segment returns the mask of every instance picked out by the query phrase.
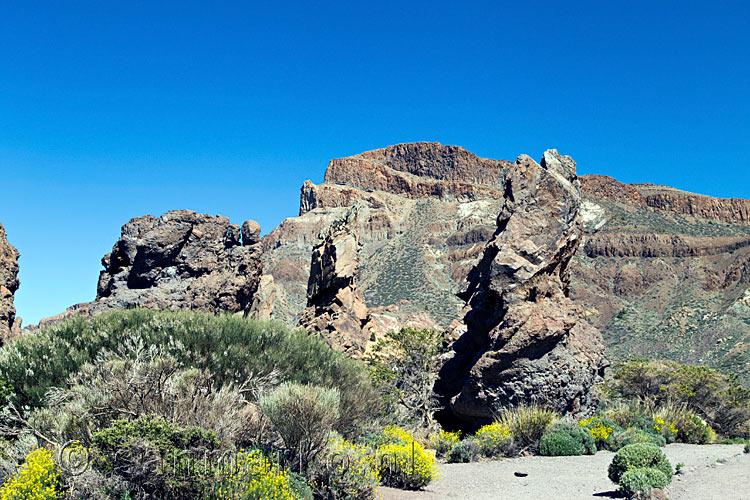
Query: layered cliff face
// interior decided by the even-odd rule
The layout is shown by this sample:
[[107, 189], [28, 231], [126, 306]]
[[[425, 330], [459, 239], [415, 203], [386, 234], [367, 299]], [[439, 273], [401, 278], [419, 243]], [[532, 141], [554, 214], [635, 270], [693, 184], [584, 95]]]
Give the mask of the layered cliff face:
[[611, 357], [615, 360], [633, 356], [656, 357], [695, 363], [705, 363], [750, 379], [750, 220], [748, 216], [750, 200], [713, 198], [684, 192], [672, 188], [647, 184], [626, 185], [606, 176], [581, 176], [585, 197], [583, 212], [586, 235], [584, 247], [572, 264], [571, 297], [585, 308], [589, 320], [602, 330]]
[[259, 285], [262, 269], [259, 225], [250, 219], [241, 226], [230, 224], [226, 217], [200, 214], [187, 210], [174, 210], [156, 218], [150, 215], [133, 219], [123, 226], [120, 239], [113, 245], [113, 250], [102, 258], [103, 271], [101, 271], [95, 301], [74, 306], [61, 315], [43, 320], [40, 325], [78, 314], [96, 314], [108, 310], [141, 307], [160, 309], [196, 309], [217, 313], [226, 311], [248, 313]]
[[536, 403], [554, 408], [560, 412], [578, 414], [590, 411], [596, 403], [591, 388], [600, 381], [606, 365], [602, 335], [584, 320], [580, 311], [568, 297], [568, 267], [578, 248], [583, 233], [580, 214], [581, 199], [574, 161], [551, 150], [545, 153], [541, 165], [524, 155], [520, 156], [506, 179], [504, 205], [497, 219], [497, 230], [485, 247], [481, 258], [469, 274], [466, 286], [459, 295], [467, 301], [459, 329], [464, 332], [453, 344], [451, 352], [441, 370], [435, 389], [454, 418], [474, 426], [489, 422], [503, 406]]
[[4, 227], [0, 223], [0, 341], [7, 339], [13, 334], [20, 330], [20, 318], [16, 318], [16, 311], [14, 305], [14, 295], [19, 287], [18, 273], [19, 269], [18, 263], [19, 253], [8, 241]]

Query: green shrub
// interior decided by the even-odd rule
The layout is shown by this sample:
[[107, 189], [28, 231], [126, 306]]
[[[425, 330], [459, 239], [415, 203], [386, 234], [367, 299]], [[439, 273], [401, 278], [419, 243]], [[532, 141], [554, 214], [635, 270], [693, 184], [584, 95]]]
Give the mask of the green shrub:
[[481, 452], [479, 444], [474, 437], [469, 437], [454, 445], [446, 456], [446, 461], [449, 463], [465, 463], [475, 461]]
[[278, 323], [251, 320], [232, 315], [216, 315], [192, 311], [157, 311], [146, 309], [107, 312], [92, 318], [76, 317], [42, 328], [13, 340], [0, 348], [0, 380], [12, 381], [16, 406], [42, 407], [46, 390], [52, 387], [63, 387], [69, 375], [78, 371], [84, 364], [93, 362], [102, 351], [117, 351], [123, 339], [130, 336], [141, 339], [146, 346], [165, 346], [182, 366], [198, 368], [214, 374], [217, 387], [229, 382], [241, 385], [248, 380], [273, 374], [281, 380], [337, 388], [341, 394], [341, 413], [337, 428], [347, 433], [356, 422], [367, 419], [380, 404], [365, 366], [332, 349], [325, 341], [300, 329], [291, 329]]
[[680, 442], [698, 444], [709, 444], [714, 442], [717, 437], [716, 433], [702, 418], [695, 414], [691, 414], [684, 419], [680, 424], [677, 435]]
[[618, 490], [626, 497], [629, 498], [635, 495], [649, 495], [653, 488], [663, 489], [670, 481], [661, 470], [651, 467], [635, 467], [624, 472], [620, 479]]
[[0, 490], [0, 500], [55, 500], [64, 498], [60, 486], [60, 473], [52, 458], [52, 451], [42, 448], [33, 451], [27, 455], [24, 464], [10, 480], [4, 484]]
[[617, 451], [617, 447], [615, 443], [615, 437], [616, 433], [622, 431], [622, 428], [609, 419], [598, 416], [593, 416], [579, 422], [579, 425], [587, 431], [593, 437], [597, 450], [604, 450]]
[[86, 364], [75, 374], [68, 378], [67, 388], [51, 388], [47, 394], [47, 408], [35, 411], [31, 417], [37, 430], [59, 442], [74, 440], [89, 441], [91, 429], [107, 428], [113, 420], [143, 415], [153, 415], [183, 426], [194, 426], [215, 431], [222, 443], [230, 447], [242, 439], [250, 426], [248, 406], [241, 390], [229, 382], [217, 388], [213, 374], [195, 368], [181, 369], [176, 359], [163, 348], [155, 346], [146, 349], [139, 339], [125, 338], [118, 353], [104, 352], [92, 364]]
[[284, 383], [271, 394], [260, 398], [259, 403], [263, 411], [282, 438], [287, 449], [292, 452], [295, 463], [299, 464], [300, 472], [305, 472], [310, 461], [325, 447], [329, 435], [338, 419], [340, 398], [338, 390], [294, 383]]
[[372, 376], [384, 402], [385, 417], [394, 422], [410, 424], [426, 428], [432, 427], [434, 422], [434, 413], [439, 407], [432, 389], [438, 375], [437, 368], [440, 355], [445, 351], [445, 337], [440, 331], [424, 329], [403, 328], [396, 332], [389, 332], [375, 344], [366, 359], [372, 370]]
[[535, 452], [538, 448], [539, 442], [544, 432], [551, 422], [558, 418], [558, 414], [551, 410], [534, 405], [525, 405], [523, 404], [516, 407], [508, 408], [504, 408], [499, 415], [498, 422], [510, 430], [514, 443], [522, 449], [529, 449]]
[[460, 442], [461, 438], [461, 431], [451, 432], [440, 429], [440, 432], [432, 435], [430, 438], [430, 442], [438, 457], [442, 457], [448, 454], [454, 446]]
[[365, 446], [356, 445], [342, 438], [335, 437], [329, 440], [327, 448], [313, 464], [311, 468], [311, 481], [316, 494], [316, 498], [328, 500], [370, 500], [375, 498], [380, 480], [379, 473], [373, 453]]
[[[609, 391], [614, 397], [626, 400], [649, 401], [653, 406], [680, 405], [704, 418], [712, 428], [729, 437], [743, 436], [750, 425], [750, 389], [741, 384], [736, 374], [726, 375], [705, 366], [696, 366], [677, 363], [642, 359], [632, 359], [616, 365], [612, 371], [608, 386]], [[679, 430], [680, 422], [672, 421]]]
[[220, 443], [215, 433], [196, 427], [181, 427], [158, 417], [148, 416], [129, 421], [125, 420], [115, 420], [110, 427], [93, 433], [93, 441], [97, 455], [101, 459], [94, 462], [100, 469], [120, 476], [148, 494], [164, 499], [181, 498], [198, 496], [205, 486], [204, 479], [208, 472], [206, 463], [201, 461], [205, 454], [217, 449]]
[[511, 430], [500, 422], [496, 422], [482, 427], [475, 433], [475, 438], [479, 445], [482, 454], [487, 457], [495, 457], [502, 456], [508, 453], [513, 441]]
[[661, 471], [670, 483], [673, 474], [671, 465], [662, 451], [655, 445], [643, 443], [638, 443], [625, 446], [616, 453], [608, 469], [608, 476], [613, 482], [618, 483], [623, 474], [628, 470], [634, 468], [647, 468], [652, 467]]
[[589, 432], [578, 425], [572, 424], [556, 424], [549, 427], [542, 437], [540, 441], [539, 451], [541, 455], [550, 456], [569, 456], [589, 454], [590, 455], [595, 454], [596, 450], [595, 442]]
[[666, 444], [666, 440], [662, 435], [655, 432], [648, 432], [636, 427], [629, 427], [629, 428], [617, 431], [614, 435], [612, 451], [617, 451], [625, 446], [638, 443], [652, 444], [658, 447], [664, 447]]

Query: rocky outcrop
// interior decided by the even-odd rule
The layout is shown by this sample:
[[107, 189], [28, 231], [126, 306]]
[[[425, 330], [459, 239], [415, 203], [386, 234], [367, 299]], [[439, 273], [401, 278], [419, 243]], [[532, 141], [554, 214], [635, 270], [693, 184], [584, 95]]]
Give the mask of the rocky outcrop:
[[750, 225], [750, 200], [734, 198], [716, 198], [684, 191], [667, 186], [656, 185], [648, 183], [638, 184], [624, 184], [608, 176], [596, 175], [587, 175], [581, 177], [584, 194], [589, 196], [651, 209], [658, 211], [707, 219], [732, 224]]
[[261, 261], [260, 228], [255, 221], [246, 221], [241, 227], [230, 223], [226, 217], [200, 214], [187, 210], [175, 210], [156, 218], [150, 215], [133, 219], [122, 227], [121, 237], [102, 261], [104, 269], [100, 274], [96, 300], [78, 310], [88, 309], [89, 314], [111, 309], [123, 309], [136, 306], [160, 309], [197, 309], [216, 313], [225, 311], [246, 313], [251, 307], [261, 276], [262, 265]]
[[313, 249], [307, 289], [307, 307], [300, 318], [299, 325], [311, 332], [318, 334], [334, 347], [355, 356], [364, 353], [371, 333], [367, 330], [368, 312], [363, 293], [357, 288], [356, 280], [359, 268], [359, 244], [356, 233], [353, 228], [357, 213], [356, 205], [341, 218], [337, 219], [320, 234], [321, 242]]
[[550, 406], [563, 413], [580, 413], [592, 410], [596, 402], [591, 388], [601, 379], [606, 362], [601, 334], [587, 323], [568, 296], [570, 262], [578, 248], [583, 232], [580, 214], [581, 196], [573, 160], [550, 149], [545, 153], [540, 165], [524, 154], [518, 158], [504, 185], [504, 205], [497, 219], [497, 228], [478, 262], [469, 274], [466, 286], [459, 295], [466, 301], [462, 322], [464, 333], [454, 342], [451, 352], [441, 370], [436, 390], [450, 410], [450, 416], [469, 426], [489, 422], [501, 407], [523, 403], [538, 403]]
[[5, 340], [17, 332], [20, 328], [20, 318], [16, 318], [16, 311], [14, 305], [14, 294], [18, 289], [20, 283], [18, 279], [19, 266], [18, 264], [19, 252], [8, 242], [5, 230], [2, 224], [0, 224], [0, 340]]
[[272, 276], [277, 286], [277, 295], [271, 317], [284, 322], [297, 322], [307, 303], [307, 271], [313, 246], [317, 244], [319, 233], [356, 204], [360, 207], [355, 223], [360, 249], [360, 264], [357, 283], [370, 309], [381, 309], [374, 317], [382, 320], [383, 329], [402, 319], [414, 325], [446, 327], [459, 313], [462, 305], [455, 293], [480, 254], [487, 238], [492, 235], [495, 218], [502, 204], [504, 179], [513, 163], [481, 158], [457, 146], [444, 146], [437, 143], [413, 143], [398, 145], [330, 161], [324, 183], [318, 185], [306, 180], [301, 189], [299, 216], [284, 220], [281, 225], [264, 237], [264, 273]]

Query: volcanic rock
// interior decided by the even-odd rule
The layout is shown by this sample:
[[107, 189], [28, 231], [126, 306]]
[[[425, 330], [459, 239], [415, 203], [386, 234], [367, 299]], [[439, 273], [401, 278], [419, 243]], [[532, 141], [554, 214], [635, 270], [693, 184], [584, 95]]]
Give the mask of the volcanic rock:
[[581, 198], [574, 160], [549, 149], [544, 155], [540, 165], [524, 154], [518, 158], [504, 185], [504, 205], [497, 219], [497, 230], [486, 246], [480, 259], [469, 274], [465, 288], [458, 294], [467, 302], [462, 316], [466, 331], [452, 345], [452, 350], [441, 370], [436, 389], [453, 416], [466, 424], [475, 425], [491, 421], [498, 410], [507, 405], [538, 403], [551, 407], [562, 413], [586, 413], [597, 404], [591, 388], [601, 379], [605, 365], [604, 346], [600, 332], [588, 324], [568, 296], [569, 280], [568, 267], [580, 243], [583, 232], [580, 214]]
[[358, 208], [356, 205], [341, 218], [337, 219], [321, 233], [320, 237], [322, 241], [313, 249], [307, 290], [308, 304], [299, 321], [300, 326], [323, 337], [334, 347], [353, 355], [362, 354], [366, 349], [370, 334], [367, 330], [368, 313], [363, 293], [357, 288], [356, 282], [359, 265], [359, 244], [354, 226]]
[[20, 318], [16, 318], [16, 311], [14, 305], [14, 294], [18, 290], [20, 283], [18, 279], [19, 266], [18, 264], [19, 252], [8, 242], [5, 230], [0, 222], [0, 340], [5, 340], [20, 329]]
[[104, 269], [100, 274], [96, 300], [87, 307], [89, 313], [133, 307], [145, 307], [159, 309], [196, 309], [216, 313], [225, 311], [248, 313], [260, 280], [262, 268], [258, 224], [253, 221], [246, 221], [242, 227], [230, 223], [226, 217], [200, 214], [187, 210], [175, 210], [156, 218], [150, 215], [133, 219], [122, 227], [121, 237], [115, 244], [112, 251], [102, 258]]
[[325, 175], [325, 182], [318, 185], [306, 180], [301, 189], [299, 216], [287, 219], [263, 238], [265, 274], [273, 276], [277, 287], [277, 297], [272, 314], [272, 318], [289, 323], [297, 322], [307, 303], [307, 271], [313, 246], [318, 244], [318, 234], [355, 204], [359, 207], [354, 229], [360, 246], [357, 285], [364, 295], [369, 308], [376, 311], [373, 317], [383, 328], [390, 328], [404, 321], [416, 327], [444, 329], [458, 315], [463, 304], [455, 295], [494, 229], [494, 220], [502, 205], [503, 178], [514, 163], [481, 158], [459, 147], [424, 142], [397, 145], [331, 161]]

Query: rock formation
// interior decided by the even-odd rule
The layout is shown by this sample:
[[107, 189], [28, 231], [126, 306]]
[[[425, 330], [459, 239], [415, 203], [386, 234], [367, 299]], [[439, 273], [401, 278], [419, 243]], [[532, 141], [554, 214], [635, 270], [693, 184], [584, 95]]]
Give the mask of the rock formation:
[[569, 278], [568, 267], [582, 237], [580, 185], [576, 177], [575, 164], [571, 158], [550, 150], [545, 152], [540, 166], [525, 154], [519, 157], [504, 185], [504, 205], [497, 219], [497, 230], [485, 248], [479, 261], [469, 274], [467, 284], [459, 295], [467, 301], [462, 321], [466, 331], [454, 343], [448, 359], [442, 367], [436, 389], [454, 417], [470, 426], [489, 422], [501, 407], [523, 403], [538, 403], [550, 406], [564, 414], [590, 411], [596, 403], [591, 389], [601, 378], [606, 363], [601, 333], [587, 323], [568, 296]]
[[225, 311], [246, 313], [252, 304], [261, 276], [261, 263], [260, 228], [255, 221], [246, 221], [241, 227], [230, 223], [226, 217], [200, 214], [187, 210], [175, 210], [156, 218], [150, 215], [133, 219], [122, 227], [121, 237], [115, 244], [112, 251], [102, 258], [104, 269], [100, 274], [96, 300], [77, 309], [87, 309], [90, 314], [111, 309], [123, 309], [135, 306], [162, 309], [197, 309], [216, 313]]
[[374, 315], [386, 329], [402, 320], [416, 327], [447, 327], [460, 311], [461, 305], [455, 294], [493, 231], [495, 218], [502, 204], [502, 186], [504, 177], [513, 164], [509, 162], [481, 158], [457, 146], [444, 146], [437, 143], [412, 143], [393, 146], [331, 161], [326, 172], [324, 184], [316, 185], [307, 180], [301, 188], [300, 216], [287, 219], [264, 238], [264, 273], [272, 275], [277, 287], [277, 299], [271, 317], [286, 322], [296, 322], [306, 306], [309, 262], [313, 246], [318, 244], [318, 234], [355, 204], [360, 206], [355, 226], [361, 248], [358, 287], [364, 295], [369, 308], [378, 310]]
[[4, 340], [8, 338], [20, 328], [20, 318], [16, 318], [16, 311], [14, 305], [14, 295], [19, 286], [18, 274], [19, 270], [18, 262], [19, 252], [8, 242], [5, 230], [2, 224], [0, 224], [0, 340]]
[[299, 325], [311, 332], [319, 334], [336, 348], [353, 355], [359, 355], [365, 351], [370, 334], [367, 328], [368, 312], [364, 297], [356, 283], [359, 267], [359, 244], [356, 234], [352, 229], [353, 223], [356, 218], [357, 205], [345, 214], [343, 218], [336, 220], [320, 234], [321, 241], [312, 252], [307, 291], [308, 300], [307, 307], [300, 318]]
[[[93, 308], [120, 307], [144, 302], [171, 307], [192, 307], [245, 309], [247, 295], [253, 294], [250, 315], [296, 325], [306, 308], [311, 254], [321, 232], [353, 206], [360, 205], [354, 227], [360, 248], [356, 283], [364, 298], [377, 332], [408, 326], [446, 329], [458, 316], [464, 304], [456, 295], [496, 232], [496, 218], [504, 206], [506, 180], [517, 166], [511, 162], [481, 158], [457, 146], [422, 142], [396, 145], [330, 161], [322, 184], [303, 183], [298, 216], [287, 219], [262, 239], [263, 277], [255, 293], [232, 281], [224, 299], [209, 299], [217, 289], [211, 282], [203, 294], [191, 268], [193, 259], [203, 259], [189, 240], [179, 264], [162, 266], [158, 259], [138, 258], [155, 268], [148, 270], [134, 262], [122, 269], [107, 261], [100, 295]], [[750, 381], [750, 200], [712, 198], [652, 184], [624, 184], [604, 175], [581, 176], [582, 251], [576, 252], [570, 264], [570, 296], [589, 322], [603, 332], [611, 358], [660, 355], [687, 362], [704, 363], [738, 373]], [[243, 244], [224, 245], [222, 232], [210, 246], [217, 249], [198, 274], [208, 281], [231, 275], [234, 264], [219, 256], [246, 252], [258, 238], [257, 225], [249, 223], [238, 229]], [[192, 281], [191, 298], [167, 272]], [[88, 311], [89, 304], [74, 306], [62, 316]], [[237, 241], [235, 225], [228, 241]], [[146, 286], [153, 277], [159, 286]], [[124, 247], [112, 255], [131, 252]]]

